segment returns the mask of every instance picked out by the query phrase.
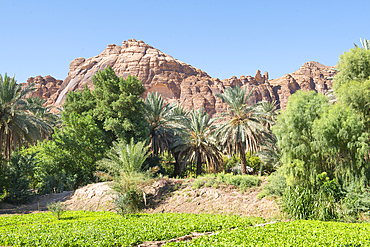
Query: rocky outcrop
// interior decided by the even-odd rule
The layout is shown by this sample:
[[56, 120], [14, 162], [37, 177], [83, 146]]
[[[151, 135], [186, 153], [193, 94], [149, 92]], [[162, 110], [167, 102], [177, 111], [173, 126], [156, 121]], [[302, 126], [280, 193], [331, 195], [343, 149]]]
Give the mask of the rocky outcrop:
[[59, 90], [63, 82], [63, 80], [58, 80], [53, 77], [49, 75], [48, 75], [44, 77], [39, 76], [33, 77], [28, 78], [27, 82], [23, 85], [29, 85], [32, 83], [36, 84], [35, 85], [36, 91], [32, 93], [32, 96], [37, 97], [39, 97], [43, 99], [46, 99], [46, 105], [51, 105], [55, 102], [58, 90]]
[[[58, 81], [53, 87], [47, 87], [45, 82], [36, 95], [48, 99], [48, 103], [60, 106], [64, 103], [66, 95], [70, 91], [82, 90], [86, 84], [89, 89], [93, 89], [92, 78], [98, 71], [103, 70], [109, 66], [113, 68], [118, 76], [126, 78], [129, 74], [137, 77], [142, 81], [147, 93], [157, 91], [170, 103], [177, 101], [189, 109], [204, 107], [211, 115], [226, 110], [226, 105], [217, 97], [215, 93], [223, 93], [227, 87], [239, 85], [253, 91], [248, 103], [252, 104], [262, 100], [271, 101], [275, 100], [285, 106], [289, 96], [299, 89], [308, 90], [316, 90], [323, 93], [332, 86], [326, 78], [333, 75], [334, 71], [330, 72], [330, 67], [322, 65], [316, 62], [309, 62], [305, 64], [297, 71], [275, 80], [270, 80], [267, 71], [262, 75], [259, 69], [254, 77], [242, 75], [238, 78], [234, 76], [229, 79], [221, 80], [217, 78], [211, 78], [207, 73], [174, 58], [143, 42], [132, 39], [123, 42], [122, 46], [111, 44], [100, 54], [91, 58], [77, 58], [70, 63], [68, 76], [62, 83]], [[29, 81], [51, 81], [50, 77], [47, 79], [40, 77], [30, 78]]]
[[272, 87], [268, 82], [268, 75], [266, 71], [263, 76], [258, 70], [255, 77], [248, 76], [234, 77], [223, 80], [212, 78], [206, 73], [192, 66], [178, 60], [160, 51], [141, 41], [131, 40], [123, 42], [122, 46], [110, 45], [100, 54], [94, 57], [86, 59], [80, 58], [73, 60], [70, 64], [68, 76], [63, 82], [60, 88], [53, 97], [55, 106], [61, 106], [64, 102], [66, 95], [70, 91], [82, 90], [86, 84], [88, 88], [93, 89], [92, 78], [97, 72], [111, 66], [118, 76], [126, 78], [130, 74], [138, 77], [143, 83], [146, 89], [146, 93], [157, 91], [170, 103], [177, 101], [189, 109], [203, 107], [211, 114], [224, 110], [227, 106], [222, 103], [220, 99], [215, 96], [216, 93], [221, 93], [229, 86], [240, 85], [254, 91], [250, 101], [254, 103], [260, 100], [275, 100]]
[[326, 94], [328, 90], [332, 88], [333, 81], [328, 77], [332, 77], [338, 72], [332, 70], [333, 66], [326, 66], [321, 64], [317, 62], [307, 62], [302, 65], [300, 69], [290, 74], [286, 74], [286, 75], [277, 79], [271, 80], [270, 79], [270, 83], [273, 87], [274, 93], [279, 103], [281, 108], [285, 108], [287, 104], [289, 96], [295, 92], [300, 89], [306, 91], [315, 90], [320, 93]]

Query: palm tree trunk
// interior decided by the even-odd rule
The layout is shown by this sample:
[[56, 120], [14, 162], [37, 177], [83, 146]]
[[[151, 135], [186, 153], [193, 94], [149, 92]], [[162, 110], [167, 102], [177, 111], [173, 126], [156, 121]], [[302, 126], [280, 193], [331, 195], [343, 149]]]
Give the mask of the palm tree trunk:
[[197, 159], [197, 164], [196, 175], [198, 176], [200, 175], [202, 171], [202, 167], [201, 156], [199, 153]]
[[246, 160], [245, 151], [243, 147], [242, 149], [242, 145], [239, 145], [239, 153], [241, 160], [241, 170], [242, 174], [247, 174], [246, 167], [247, 162]]
[[180, 164], [175, 157], [174, 172], [174, 176], [177, 177], [175, 176], [180, 176], [181, 172], [181, 169]]

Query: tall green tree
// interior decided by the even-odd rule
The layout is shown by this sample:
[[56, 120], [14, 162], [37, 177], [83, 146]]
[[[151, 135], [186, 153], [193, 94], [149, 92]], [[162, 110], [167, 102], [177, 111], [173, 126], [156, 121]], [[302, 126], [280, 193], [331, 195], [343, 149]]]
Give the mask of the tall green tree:
[[59, 128], [62, 124], [62, 122], [60, 114], [54, 113], [51, 112], [53, 106], [44, 106], [45, 102], [46, 104], [46, 99], [42, 99], [38, 97], [29, 97], [31, 98], [26, 98], [26, 102], [30, 113], [34, 116], [40, 119], [44, 122], [45, 126], [39, 126], [39, 130], [41, 135], [41, 140], [50, 138], [54, 132], [55, 127]]
[[228, 87], [223, 94], [216, 94], [217, 97], [221, 98], [224, 102], [228, 104], [229, 108], [227, 112], [221, 114], [220, 119], [222, 122], [218, 127], [216, 133], [217, 139], [229, 155], [233, 155], [235, 153], [239, 153], [241, 160], [241, 167], [243, 175], [247, 173], [246, 168], [247, 163], [246, 156], [246, 152], [254, 153], [258, 151], [261, 143], [269, 134], [267, 130], [262, 123], [266, 122], [267, 120], [257, 105], [248, 106], [247, 102], [252, 93], [252, 90], [246, 95], [246, 88], [241, 88], [237, 86], [234, 88]]
[[161, 151], [163, 153], [164, 151], [169, 150], [170, 146], [171, 139], [173, 138], [173, 126], [174, 128], [173, 119], [173, 109], [176, 105], [165, 104], [163, 99], [157, 92], [153, 93], [148, 93], [147, 97], [145, 100], [145, 116], [150, 126], [151, 147], [154, 155], [158, 155]]
[[103, 134], [94, 121], [91, 116], [82, 116], [74, 112], [68, 115], [63, 113], [63, 125], [62, 129], [55, 129], [52, 140], [45, 140], [36, 145], [22, 151], [23, 155], [30, 154], [35, 154], [36, 163], [35, 170], [35, 181], [37, 189], [43, 192], [48, 193], [54, 190], [58, 192], [68, 189], [75, 189], [79, 186], [88, 184], [95, 181], [96, 162], [104, 157], [107, 147], [103, 139]]
[[334, 78], [334, 90], [336, 90], [343, 84], [354, 80], [361, 81], [365, 80], [370, 79], [370, 50], [363, 49], [359, 48], [352, 48], [349, 52], [345, 52], [340, 56], [338, 61], [337, 68], [339, 72]]
[[104, 70], [96, 73], [93, 78], [94, 90], [90, 91], [86, 86], [82, 92], [69, 92], [63, 107], [66, 114], [73, 112], [83, 115], [88, 115], [92, 116], [98, 127], [105, 131], [105, 140], [109, 146], [116, 140], [120, 138], [128, 142], [133, 138], [138, 141], [146, 139], [149, 135], [149, 127], [144, 115], [144, 103], [140, 96], [145, 92], [145, 88], [137, 78], [129, 75], [127, 79], [119, 78], [110, 66]]
[[180, 122], [181, 134], [177, 140], [173, 144], [174, 151], [179, 155], [185, 164], [189, 161], [195, 163], [197, 168], [195, 174], [200, 175], [202, 171], [202, 164], [206, 164], [208, 171], [217, 172], [221, 166], [222, 160], [221, 153], [216, 144], [216, 141], [213, 135], [215, 127], [213, 124], [215, 120], [210, 118], [207, 112], [206, 113], [202, 107], [196, 111], [192, 110], [187, 118]]
[[48, 127], [42, 119], [35, 115], [30, 114], [30, 110], [32, 110], [32, 106], [28, 105], [25, 99], [31, 93], [35, 90], [32, 84], [22, 89], [21, 85], [17, 84], [15, 79], [8, 77], [6, 73], [4, 77], [0, 75], [0, 149], [4, 154], [5, 157], [9, 159], [12, 151], [26, 143], [33, 143], [40, 138], [40, 129], [47, 131]]
[[278, 145], [281, 151], [283, 164], [281, 170], [287, 178], [288, 183], [293, 184], [297, 183], [309, 187], [315, 185], [316, 181], [317, 175], [326, 172], [330, 179], [336, 178], [341, 180], [348, 185], [351, 182], [360, 182], [362, 186], [366, 185], [369, 178], [368, 169], [368, 156], [369, 149], [368, 140], [369, 136], [366, 131], [364, 122], [352, 107], [344, 105], [340, 102], [334, 105], [329, 104], [328, 98], [314, 91], [306, 92], [298, 91], [290, 97], [287, 107], [277, 119], [277, 123], [272, 128], [278, 140]]
[[119, 78], [111, 67], [109, 67], [103, 71], [100, 71], [95, 74], [93, 78], [94, 89], [91, 94], [97, 99], [96, 106], [93, 113], [99, 121], [103, 121], [103, 126], [106, 131], [112, 131], [116, 137], [120, 138], [128, 143], [133, 138], [137, 141], [145, 140], [149, 135], [149, 127], [144, 115], [144, 103], [140, 96], [145, 92], [145, 88], [142, 84], [142, 82], [135, 77], [129, 75], [127, 79]]

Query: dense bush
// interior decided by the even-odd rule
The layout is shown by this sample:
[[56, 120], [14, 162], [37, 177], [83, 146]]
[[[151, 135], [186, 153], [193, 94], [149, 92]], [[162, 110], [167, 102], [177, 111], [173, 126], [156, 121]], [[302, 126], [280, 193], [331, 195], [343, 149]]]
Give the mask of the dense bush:
[[6, 193], [4, 196], [3, 200], [10, 203], [23, 203], [27, 202], [34, 193], [31, 189], [35, 189], [34, 176], [34, 169], [36, 164], [35, 159], [35, 154], [22, 155], [18, 152], [13, 152], [9, 161], [5, 166], [5, 172], [4, 177], [6, 180], [6, 185], [5, 187]]
[[276, 196], [280, 197], [283, 196], [284, 193], [287, 186], [286, 179], [285, 177], [278, 173], [274, 173], [266, 179], [268, 183], [267, 183], [262, 186], [262, 191], [258, 196], [258, 198], [262, 198], [268, 196]]

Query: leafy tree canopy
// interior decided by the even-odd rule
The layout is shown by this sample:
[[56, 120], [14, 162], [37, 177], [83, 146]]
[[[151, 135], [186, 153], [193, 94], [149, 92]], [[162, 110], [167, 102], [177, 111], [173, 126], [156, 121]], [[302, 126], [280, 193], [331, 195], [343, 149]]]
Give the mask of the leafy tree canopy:
[[338, 63], [337, 68], [339, 72], [334, 78], [334, 89], [337, 89], [344, 83], [356, 80], [360, 81], [370, 79], [370, 50], [363, 49], [359, 48], [353, 48], [348, 52], [344, 52], [340, 57]]
[[53, 137], [54, 141], [48, 141], [40, 142], [36, 145], [22, 151], [24, 154], [31, 153], [36, 153], [37, 164], [35, 168], [35, 181], [39, 190], [47, 193], [53, 190], [62, 191], [67, 188], [72, 190], [78, 186], [86, 184], [94, 180], [94, 173], [96, 170], [96, 162], [103, 157], [107, 148], [103, 138], [103, 133], [96, 125], [91, 116], [81, 116], [74, 112], [69, 115], [64, 114], [63, 119], [64, 125], [62, 130], [55, 129]]
[[127, 79], [121, 78], [117, 76], [112, 68], [108, 67], [106, 70], [97, 72], [93, 78], [94, 90], [90, 92], [86, 86], [83, 92], [70, 92], [67, 97], [65, 104], [63, 106], [67, 114], [74, 111], [83, 115], [91, 115], [99, 126], [107, 132], [107, 137], [110, 138], [109, 143], [119, 138], [127, 142], [132, 138], [138, 141], [146, 139], [149, 134], [148, 124], [144, 117], [144, 104], [141, 98], [142, 94], [145, 92], [145, 88], [137, 78], [129, 75]]
[[363, 121], [354, 109], [343, 104], [330, 105], [326, 97], [313, 91], [309, 92], [298, 91], [290, 97], [286, 110], [278, 117], [276, 125], [272, 128], [278, 139], [278, 145], [282, 153], [282, 159], [283, 165], [281, 170], [288, 179], [288, 183], [292, 184], [298, 182], [302, 185], [315, 184], [317, 175], [326, 171], [331, 178], [335, 177], [346, 183], [358, 182], [365, 186], [370, 177], [367, 173], [369, 147], [367, 143], [368, 135], [365, 130], [365, 126]]

